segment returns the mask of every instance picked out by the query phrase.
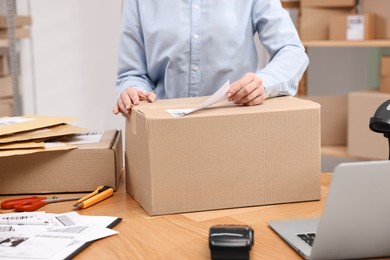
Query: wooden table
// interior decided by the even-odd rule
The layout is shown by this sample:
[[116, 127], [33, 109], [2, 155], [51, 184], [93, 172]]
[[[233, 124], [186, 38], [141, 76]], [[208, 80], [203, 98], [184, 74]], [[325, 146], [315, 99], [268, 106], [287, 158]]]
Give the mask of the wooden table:
[[[114, 229], [120, 232], [117, 235], [97, 241], [77, 255], [76, 259], [176, 259], [210, 259], [210, 253], [208, 245], [208, 233], [210, 226], [217, 224], [245, 224], [253, 226], [255, 237], [255, 242], [251, 252], [251, 259], [302, 259], [299, 255], [292, 249], [275, 233], [268, 226], [268, 221], [273, 220], [291, 218], [319, 217], [321, 213], [331, 178], [331, 174], [321, 173], [321, 201], [316, 201], [252, 207], [170, 215], [151, 217], [126, 193], [124, 180], [122, 179], [118, 190], [114, 196], [89, 208], [79, 211], [80, 214], [91, 215], [116, 216], [124, 219]], [[49, 204], [41, 209], [49, 213], [61, 213], [73, 210], [72, 201], [53, 204]], [[11, 197], [1, 196], [0, 201]], [[6, 213], [11, 211], [0, 211]]]

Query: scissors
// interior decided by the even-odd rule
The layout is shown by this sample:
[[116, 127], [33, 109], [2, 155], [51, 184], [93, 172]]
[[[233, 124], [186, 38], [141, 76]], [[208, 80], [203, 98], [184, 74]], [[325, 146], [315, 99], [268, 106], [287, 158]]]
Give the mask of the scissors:
[[1, 204], [1, 208], [4, 209], [14, 209], [17, 211], [34, 211], [42, 207], [47, 204], [52, 203], [67, 201], [80, 199], [82, 197], [69, 197], [59, 198], [55, 196], [51, 197], [52, 198], [33, 196], [29, 196], [31, 197], [25, 197], [7, 200], [3, 201]]

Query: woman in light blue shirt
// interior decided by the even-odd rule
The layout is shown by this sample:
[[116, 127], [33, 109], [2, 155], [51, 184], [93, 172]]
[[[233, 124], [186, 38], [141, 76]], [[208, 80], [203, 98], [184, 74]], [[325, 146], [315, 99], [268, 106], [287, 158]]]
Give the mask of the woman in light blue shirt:
[[[308, 58], [294, 26], [287, 12], [283, 8], [279, 0], [126, 0], [124, 4], [119, 52], [119, 59], [117, 83], [118, 100], [113, 110], [114, 114], [122, 113], [128, 114], [132, 106], [142, 101], [154, 102], [157, 98], [162, 99], [211, 95], [227, 80], [233, 82], [227, 94], [230, 101], [245, 105], [259, 105], [268, 97], [296, 94], [299, 81], [308, 65]], [[263, 68], [259, 68], [254, 38], [256, 31], [261, 42], [270, 56], [270, 62]]]

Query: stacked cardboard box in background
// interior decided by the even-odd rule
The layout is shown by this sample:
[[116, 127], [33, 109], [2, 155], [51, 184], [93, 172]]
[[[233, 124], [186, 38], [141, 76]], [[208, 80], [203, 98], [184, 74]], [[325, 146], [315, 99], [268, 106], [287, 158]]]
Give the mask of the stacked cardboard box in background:
[[[7, 54], [8, 54], [7, 48], [3, 47], [0, 53], [0, 116], [10, 116], [14, 114], [13, 89], [13, 82], [10, 74], [8, 58]], [[16, 16], [14, 20], [15, 28], [15, 38], [18, 39], [29, 37], [29, 28], [32, 20], [30, 16]], [[8, 38], [8, 28], [7, 17], [1, 14], [0, 19], [0, 40], [5, 42]]]
[[380, 91], [383, 93], [390, 93], [390, 56], [383, 56], [381, 59], [381, 65], [380, 84]]
[[382, 93], [376, 90], [377, 91], [367, 91], [351, 92], [348, 96], [348, 155], [365, 159], [384, 160], [388, 158], [389, 151], [388, 150], [388, 141], [382, 134], [374, 132], [369, 129], [369, 120], [375, 113], [378, 107], [384, 102], [390, 99], [390, 94], [386, 93]]
[[360, 0], [361, 6], [361, 13], [368, 14], [368, 13], [373, 14], [376, 16], [376, 39], [390, 39], [390, 1], [388, 0]]
[[300, 36], [302, 40], [328, 40], [330, 37], [330, 17], [334, 15], [343, 15], [354, 14], [356, 6], [355, 0], [301, 0], [300, 7], [301, 5], [300, 30]]
[[[29, 27], [30, 27], [32, 21], [31, 16], [16, 16], [14, 21], [15, 27], [15, 35], [16, 39], [26, 38], [30, 36], [30, 31]], [[0, 16], [0, 39], [7, 39], [8, 37], [8, 30], [7, 17], [5, 16]]]
[[373, 14], [365, 14], [343, 15], [332, 15], [330, 18], [330, 40], [371, 40], [376, 38], [376, 16]]
[[9, 116], [13, 114], [13, 98], [12, 100], [13, 94], [12, 79], [10, 75], [9, 74], [7, 58], [6, 56], [0, 54], [0, 116]]

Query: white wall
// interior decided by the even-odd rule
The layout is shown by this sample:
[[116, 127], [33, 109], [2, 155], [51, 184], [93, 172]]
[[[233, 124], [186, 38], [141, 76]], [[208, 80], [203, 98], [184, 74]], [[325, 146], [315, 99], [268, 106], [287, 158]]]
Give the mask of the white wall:
[[[73, 124], [93, 130], [123, 129], [124, 121], [123, 116], [114, 116], [111, 111], [115, 100], [115, 84], [121, 10], [121, 0], [36, 0], [30, 1], [31, 13], [33, 19], [32, 32], [32, 46], [33, 70], [34, 77], [24, 79], [24, 114], [35, 113], [42, 115], [69, 116], [80, 117]], [[25, 66], [28, 62], [24, 61], [25, 70], [23, 74], [28, 76], [31, 72], [27, 71], [30, 66]], [[35, 87], [30, 81], [35, 80]]]

